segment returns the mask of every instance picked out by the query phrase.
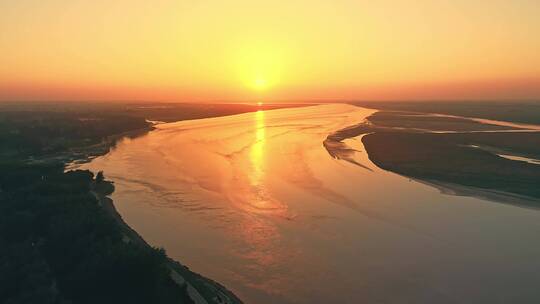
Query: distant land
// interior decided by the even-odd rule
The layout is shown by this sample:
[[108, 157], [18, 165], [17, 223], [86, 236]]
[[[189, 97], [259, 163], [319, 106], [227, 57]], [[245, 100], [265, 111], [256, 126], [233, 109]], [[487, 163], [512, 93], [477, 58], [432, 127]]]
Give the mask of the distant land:
[[373, 102], [353, 102], [352, 104], [375, 109], [382, 110], [401, 111], [444, 114], [468, 117], [472, 117], [506, 121], [530, 124], [540, 124], [540, 100], [536, 101], [441, 101], [399, 101], [387, 102], [383, 101]]

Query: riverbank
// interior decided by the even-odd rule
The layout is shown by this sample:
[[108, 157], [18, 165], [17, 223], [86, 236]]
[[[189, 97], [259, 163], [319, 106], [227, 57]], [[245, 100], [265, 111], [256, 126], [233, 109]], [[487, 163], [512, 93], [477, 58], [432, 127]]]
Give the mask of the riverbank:
[[[170, 277], [180, 288], [184, 290], [194, 304], [239, 304], [243, 303], [237, 296], [221, 284], [192, 271], [186, 266], [166, 256], [167, 260], [167, 266], [170, 272]], [[94, 158], [108, 153], [118, 142], [124, 138], [135, 138], [143, 135], [153, 130], [156, 123], [150, 122], [153, 124], [147, 127], [108, 136], [99, 144], [73, 149], [65, 156], [60, 158], [63, 162], [67, 164], [65, 170], [67, 171], [78, 168], [77, 166], [90, 161]], [[139, 234], [126, 223], [114, 205], [113, 201], [109, 196], [114, 192], [114, 184], [110, 181], [102, 181], [103, 185], [99, 185], [94, 182], [91, 188], [91, 192], [96, 198], [99, 204], [114, 220], [119, 226], [123, 234], [123, 241], [127, 243], [132, 243], [151, 249], [154, 248], [144, 240]]]
[[[243, 302], [224, 286], [199, 274], [193, 272], [187, 267], [183, 265], [179, 262], [167, 257], [167, 266], [170, 272], [170, 277], [180, 288], [185, 289], [194, 304], [222, 304], [226, 303], [231, 304], [241, 304]], [[121, 228], [123, 235], [123, 241], [127, 243], [132, 243], [149, 248], [153, 248], [143, 238], [124, 221], [115, 207], [112, 199], [107, 196], [113, 193], [105, 190], [112, 187], [112, 182], [108, 181], [103, 182], [108, 183], [111, 187], [100, 187], [95, 182], [92, 187], [92, 192], [96, 197], [100, 205], [118, 224]]]
[[[167, 267], [170, 272], [170, 278], [183, 290], [184, 290], [194, 304], [239, 304], [243, 303], [238, 297], [221, 284], [192, 271], [186, 266], [166, 256], [167, 262]], [[135, 138], [143, 135], [153, 130], [155, 123], [145, 128], [138, 129], [108, 136], [100, 143], [89, 146], [73, 149], [63, 156], [55, 157], [56, 160], [60, 160], [67, 164], [65, 170], [67, 171], [78, 168], [77, 166], [90, 161], [94, 158], [106, 154], [121, 140], [125, 138]], [[119, 226], [123, 234], [123, 241], [127, 243], [132, 243], [150, 249], [154, 248], [146, 242], [140, 235], [125, 222], [120, 214], [115, 207], [113, 200], [109, 197], [115, 189], [111, 181], [103, 181], [101, 186], [93, 182], [91, 189], [91, 193], [97, 198], [99, 204], [115, 221]]]

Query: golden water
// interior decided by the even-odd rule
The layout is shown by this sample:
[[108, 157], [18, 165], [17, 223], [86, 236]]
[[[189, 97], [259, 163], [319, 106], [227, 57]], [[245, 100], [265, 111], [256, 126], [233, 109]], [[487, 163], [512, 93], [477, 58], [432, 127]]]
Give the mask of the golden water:
[[124, 219], [152, 245], [164, 247], [170, 256], [233, 290], [247, 303], [529, 303], [540, 295], [537, 285], [540, 280], [540, 215], [538, 211], [471, 198], [443, 195], [433, 188], [379, 169], [369, 161], [359, 137], [345, 142], [355, 150], [354, 163], [332, 158], [321, 144], [328, 134], [361, 121], [373, 111], [348, 105], [335, 104], [276, 110], [159, 125], [157, 130], [136, 139], [123, 141], [110, 153], [82, 166], [95, 171], [104, 170], [106, 176], [116, 182], [114, 202]]

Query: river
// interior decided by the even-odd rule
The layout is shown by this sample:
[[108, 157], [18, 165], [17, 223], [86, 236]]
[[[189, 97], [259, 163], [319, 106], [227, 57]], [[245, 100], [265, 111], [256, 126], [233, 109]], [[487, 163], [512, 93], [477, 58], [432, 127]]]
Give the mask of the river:
[[115, 182], [116, 190], [112, 197], [123, 219], [152, 245], [164, 247], [169, 255], [192, 269], [221, 283], [234, 292], [248, 304], [302, 303], [537, 303], [540, 298], [540, 211], [468, 197], [447, 195], [432, 187], [380, 169], [370, 162], [359, 137], [346, 140], [345, 144], [354, 150], [349, 161], [332, 158], [322, 144], [328, 134], [359, 122], [375, 111], [348, 105], [332, 104], [257, 112], [224, 117], [161, 124], [148, 134], [134, 139], [124, 139], [109, 153], [80, 167], [96, 171], [103, 170], [107, 178]]

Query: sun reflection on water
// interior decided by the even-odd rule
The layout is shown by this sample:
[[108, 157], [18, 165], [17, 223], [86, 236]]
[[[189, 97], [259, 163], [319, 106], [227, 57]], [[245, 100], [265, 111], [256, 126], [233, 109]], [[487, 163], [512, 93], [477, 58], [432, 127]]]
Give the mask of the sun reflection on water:
[[250, 188], [249, 201], [249, 205], [254, 208], [252, 211], [278, 214], [286, 211], [286, 206], [274, 198], [268, 188], [267, 172], [268, 168], [267, 159], [268, 155], [267, 154], [269, 148], [267, 140], [267, 125], [264, 111], [260, 110], [254, 113], [254, 122], [255, 128], [254, 137], [254, 142], [250, 148], [249, 157], [250, 166], [249, 171], [247, 174]]
[[[264, 111], [260, 110], [255, 113], [255, 142], [252, 146], [250, 152], [250, 160], [252, 169], [249, 175], [251, 185], [260, 191], [262, 187], [264, 177], [265, 165], [265, 153], [264, 153], [266, 137], [265, 122], [265, 115]], [[258, 196], [260, 196], [260, 192]]]

